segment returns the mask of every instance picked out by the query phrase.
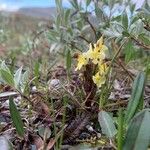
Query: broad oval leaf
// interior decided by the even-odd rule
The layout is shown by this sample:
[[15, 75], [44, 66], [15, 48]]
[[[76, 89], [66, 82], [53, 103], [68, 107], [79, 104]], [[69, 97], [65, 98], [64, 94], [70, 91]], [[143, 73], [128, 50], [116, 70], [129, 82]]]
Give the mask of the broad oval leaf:
[[106, 112], [104, 111], [100, 111], [98, 114], [98, 120], [102, 130], [102, 133], [106, 135], [106, 136], [110, 138], [114, 137], [114, 136], [117, 132], [116, 128], [114, 124], [114, 122], [110, 115]]
[[140, 112], [139, 112], [133, 119], [130, 124], [129, 129], [128, 127], [127, 133], [125, 137], [125, 141], [124, 143], [123, 150], [147, 150], [148, 148], [148, 147], [150, 140], [150, 110], [144, 110]]
[[142, 100], [143, 93], [145, 80], [145, 74], [144, 72], [140, 72], [137, 76], [133, 84], [133, 87], [131, 97], [128, 104], [125, 118], [127, 124], [129, 123], [135, 113], [140, 102], [140, 100]]
[[9, 108], [11, 117], [14, 125], [19, 136], [23, 137], [24, 135], [24, 131], [23, 124], [19, 111], [18, 111], [16, 106], [14, 102], [12, 97], [10, 97], [9, 100]]

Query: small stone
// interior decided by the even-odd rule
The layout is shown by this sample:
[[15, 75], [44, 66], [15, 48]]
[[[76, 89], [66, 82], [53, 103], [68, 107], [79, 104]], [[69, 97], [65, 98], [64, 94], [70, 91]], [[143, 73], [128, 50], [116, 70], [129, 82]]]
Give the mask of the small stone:
[[60, 80], [58, 79], [52, 79], [49, 84], [49, 89], [54, 88], [59, 88], [60, 86]]

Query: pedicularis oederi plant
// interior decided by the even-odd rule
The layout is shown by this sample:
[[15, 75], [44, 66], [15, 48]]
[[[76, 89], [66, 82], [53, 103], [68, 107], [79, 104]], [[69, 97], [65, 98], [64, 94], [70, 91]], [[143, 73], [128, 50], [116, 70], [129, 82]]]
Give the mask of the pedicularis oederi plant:
[[108, 49], [104, 44], [103, 37], [102, 37], [96, 42], [98, 43], [94, 44], [90, 43], [89, 48], [90, 49], [86, 52], [79, 54], [78, 59], [78, 63], [76, 69], [75, 69], [76, 71], [79, 70], [85, 66], [85, 65], [90, 64], [92, 63], [93, 65], [93, 71], [91, 73], [93, 74], [92, 78], [94, 83], [96, 84], [98, 88], [102, 86], [102, 84], [104, 84], [106, 80], [106, 76], [108, 69], [108, 64], [104, 61], [106, 57], [106, 54]]
[[[0, 86], [0, 98], [4, 101], [6, 97], [9, 99], [9, 106], [10, 114], [13, 124], [18, 134], [22, 139], [21, 144], [25, 142], [30, 143], [30, 147], [34, 146], [30, 139], [26, 140], [32, 132], [35, 137], [41, 136], [34, 141], [41, 140], [42, 149], [61, 149], [62, 144], [72, 145], [72, 142], [77, 141], [86, 144], [84, 140], [79, 140], [85, 135], [92, 137], [94, 134], [94, 145], [101, 149], [104, 145], [107, 150], [109, 145], [111, 149], [124, 150], [147, 150], [150, 144], [150, 122], [149, 95], [149, 83], [145, 81], [150, 73], [150, 18], [150, 6], [147, 0], [141, 9], [137, 9], [135, 5], [131, 1], [125, 0], [87, 0], [83, 1], [75, 0], [69, 0], [70, 6], [64, 9], [62, 0], [55, 0], [57, 13], [52, 24], [45, 27], [41, 26], [42, 29], [28, 46], [31, 51], [30, 44], [33, 48], [33, 52], [39, 47], [39, 51], [43, 50], [36, 61], [31, 57], [28, 58], [30, 63], [29, 70], [24, 67], [18, 68], [14, 62], [14, 55], [12, 55], [12, 61], [10, 65], [7, 61], [0, 61], [0, 81], [2, 88]], [[50, 51], [49, 55], [43, 53], [45, 49], [42, 49], [39, 43], [44, 44], [43, 46]], [[49, 81], [57, 81], [56, 86], [49, 88]], [[0, 131], [6, 134], [5, 130], [8, 125], [1, 128], [0, 123]], [[59, 66], [65, 57], [66, 66]], [[54, 64], [59, 60], [61, 55], [63, 57], [58, 66]], [[75, 72], [73, 68], [73, 58], [77, 58], [75, 62]], [[19, 143], [20, 138], [15, 141], [13, 137], [13, 144]], [[5, 39], [2, 33], [0, 36], [0, 42]], [[71, 57], [76, 51], [80, 51], [77, 56]], [[14, 101], [17, 95], [20, 97], [18, 102]], [[42, 39], [43, 43], [39, 37], [42, 32]], [[19, 56], [15, 54], [15, 61]], [[88, 144], [93, 142], [88, 139]], [[26, 54], [31, 55], [30, 50]], [[26, 112], [19, 114], [22, 110]], [[0, 104], [0, 109], [4, 106]], [[2, 120], [8, 120], [3, 118], [2, 112]], [[27, 125], [31, 125], [30, 130]], [[7, 112], [5, 108], [4, 114]], [[50, 145], [50, 148], [45, 147]], [[24, 109], [17, 109], [20, 107]], [[37, 127], [39, 128], [37, 134]], [[42, 127], [40, 130], [39, 125]]]

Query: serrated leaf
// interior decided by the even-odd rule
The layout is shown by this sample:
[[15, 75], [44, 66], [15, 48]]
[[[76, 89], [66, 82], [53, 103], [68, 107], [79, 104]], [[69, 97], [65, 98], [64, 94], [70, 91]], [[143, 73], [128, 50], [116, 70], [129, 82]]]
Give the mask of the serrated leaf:
[[14, 87], [15, 84], [14, 83], [13, 75], [11, 74], [9, 70], [0, 69], [0, 75], [3, 81], [7, 84]]
[[139, 113], [135, 116], [131, 122], [129, 127], [127, 131], [127, 133], [125, 137], [125, 141], [124, 143], [123, 150], [147, 150], [148, 148], [148, 147], [150, 140], [150, 110], [143, 110], [143, 111]]
[[127, 124], [128, 124], [134, 115], [140, 102], [142, 99], [144, 87], [145, 79], [145, 74], [144, 72], [140, 72], [135, 79], [133, 85], [131, 97], [128, 104], [125, 118]]
[[23, 125], [24, 127], [19, 111], [18, 112], [17, 108], [14, 102], [12, 97], [10, 97], [9, 100], [9, 107], [11, 118], [15, 127], [17, 132], [20, 137], [23, 137], [24, 135], [24, 130]]
[[117, 132], [116, 128], [114, 124], [114, 122], [110, 115], [106, 112], [104, 111], [100, 111], [98, 114], [98, 120], [102, 130], [102, 133], [106, 135], [106, 136], [110, 138], [114, 137], [114, 136]]
[[20, 90], [19, 89], [19, 86], [22, 74], [22, 67], [20, 67], [16, 72], [14, 76], [14, 80], [16, 89]]

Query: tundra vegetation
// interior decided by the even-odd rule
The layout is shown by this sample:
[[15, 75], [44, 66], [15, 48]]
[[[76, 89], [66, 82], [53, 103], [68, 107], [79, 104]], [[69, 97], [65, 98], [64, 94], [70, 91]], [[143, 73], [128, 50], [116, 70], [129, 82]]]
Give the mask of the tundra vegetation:
[[[141, 8], [137, 8], [137, 6], [130, 1], [120, 0], [100, 0], [87, 0], [83, 1], [69, 0], [70, 5], [68, 8], [64, 8], [61, 0], [55, 0], [56, 4], [56, 15], [51, 23], [47, 22], [38, 26], [32, 26], [31, 22], [35, 23], [37, 19], [28, 18], [30, 32], [24, 32], [23, 25], [28, 22], [16, 22], [15, 26], [10, 24], [9, 20], [0, 15], [0, 53], [1, 57], [0, 62], [0, 144], [3, 149], [11, 149], [24, 150], [28, 149], [35, 150], [48, 150], [52, 149], [57, 150], [66, 149], [71, 150], [75, 149], [94, 150], [102, 149], [127, 150], [147, 150], [150, 146], [150, 37], [150, 4], [146, 0]], [[17, 29], [21, 33], [16, 33]]]

